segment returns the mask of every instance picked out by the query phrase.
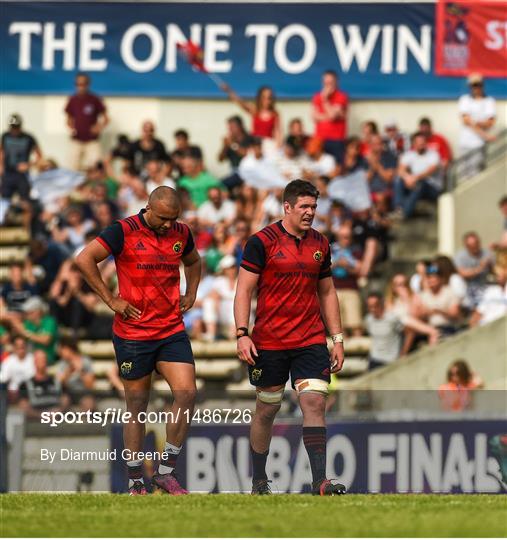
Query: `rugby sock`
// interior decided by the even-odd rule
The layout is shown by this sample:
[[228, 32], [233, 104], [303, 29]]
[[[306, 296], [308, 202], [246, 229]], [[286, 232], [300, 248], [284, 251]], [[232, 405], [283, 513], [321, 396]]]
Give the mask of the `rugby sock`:
[[303, 427], [303, 441], [308, 454], [314, 483], [320, 482], [326, 478], [326, 427]]
[[267, 480], [266, 470], [265, 472], [267, 458], [269, 453], [269, 449], [264, 453], [258, 453], [250, 446], [253, 468], [253, 481], [260, 480]]
[[127, 461], [128, 473], [129, 480], [128, 487], [131, 488], [135, 481], [141, 481], [144, 485], [144, 481], [142, 467], [143, 460], [137, 460], [133, 461]]
[[166, 442], [163, 452], [167, 454], [167, 458], [160, 461], [158, 469], [158, 474], [167, 474], [172, 473], [176, 465], [177, 459], [182, 447], [178, 447]]

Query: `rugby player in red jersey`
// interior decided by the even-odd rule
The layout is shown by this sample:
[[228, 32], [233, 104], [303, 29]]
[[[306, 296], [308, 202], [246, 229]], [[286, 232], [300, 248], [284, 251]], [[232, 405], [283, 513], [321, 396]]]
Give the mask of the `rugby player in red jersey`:
[[[237, 330], [237, 347], [239, 359], [248, 363], [250, 381], [257, 391], [256, 411], [250, 428], [250, 439], [253, 468], [252, 494], [269, 494], [270, 490], [265, 468], [270, 444], [273, 421], [282, 401], [285, 385], [290, 375], [293, 388], [296, 390], [303, 415], [303, 440], [309, 456], [313, 480], [312, 491], [315, 495], [332, 495], [345, 493], [345, 487], [335, 481], [326, 479], [326, 439], [325, 406], [330, 374], [341, 370], [344, 360], [343, 338], [338, 300], [331, 276], [331, 265], [329, 244], [326, 238], [311, 227], [315, 214], [319, 193], [311, 183], [295, 179], [286, 186], [283, 197], [284, 218], [251, 236], [246, 244], [241, 265], [234, 305], [234, 311]], [[252, 297], [257, 289], [256, 319], [251, 338], [248, 329]], [[330, 355], [326, 342], [326, 327], [333, 340], [333, 348]]]
[[[133, 495], [146, 495], [142, 469], [142, 460], [137, 458], [143, 447], [145, 424], [136, 420], [139, 414], [147, 410], [153, 369], [161, 374], [170, 386], [174, 398], [173, 409], [175, 421], [166, 423], [167, 440], [164, 451], [167, 458], [161, 461], [157, 472], [152, 479], [153, 485], [175, 495], [188, 493], [180, 485], [174, 474], [176, 461], [188, 429], [187, 420], [192, 417], [196, 392], [194, 360], [190, 342], [184, 328], [181, 314], [191, 308], [195, 300], [200, 276], [201, 263], [189, 227], [177, 221], [181, 208], [177, 194], [171, 187], [157, 187], [151, 194], [147, 206], [138, 214], [118, 221], [107, 228], [79, 254], [76, 262], [88, 283], [115, 313], [113, 328], [113, 342], [120, 374], [124, 387], [127, 410], [132, 414], [132, 420], [124, 425], [124, 443], [132, 458], [127, 464], [129, 472], [129, 492]], [[97, 265], [112, 254], [115, 258], [120, 294], [115, 298], [101, 278]], [[185, 295], [180, 296], [180, 261], [184, 266], [187, 286]]]

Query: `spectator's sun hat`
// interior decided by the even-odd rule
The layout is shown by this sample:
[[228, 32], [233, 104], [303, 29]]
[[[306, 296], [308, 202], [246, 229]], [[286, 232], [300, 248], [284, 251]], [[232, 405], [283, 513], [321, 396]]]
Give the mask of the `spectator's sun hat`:
[[45, 304], [41, 298], [37, 296], [33, 296], [27, 300], [23, 303], [22, 308], [23, 312], [28, 312], [40, 310], [44, 310], [45, 308]]
[[11, 114], [8, 119], [8, 125], [12, 127], [20, 127], [22, 124], [22, 120], [20, 115], [18, 114]]
[[397, 121], [393, 118], [388, 118], [384, 123], [384, 127], [385, 129], [395, 127], [397, 127]]
[[469, 75], [468, 80], [468, 85], [472, 86], [473, 85], [479, 85], [483, 84], [483, 78], [481, 74], [479, 73], [473, 73]]
[[220, 261], [217, 267], [217, 271], [220, 272], [226, 269], [234, 267], [236, 265], [236, 261], [234, 257], [231, 255], [225, 255]]

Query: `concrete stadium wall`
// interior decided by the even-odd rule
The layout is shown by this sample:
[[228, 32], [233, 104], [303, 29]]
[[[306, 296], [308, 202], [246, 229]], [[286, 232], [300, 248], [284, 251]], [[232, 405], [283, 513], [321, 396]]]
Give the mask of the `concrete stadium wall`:
[[[182, 126], [190, 131], [193, 141], [204, 148], [208, 167], [215, 175], [225, 175], [228, 170], [227, 165], [219, 164], [216, 159], [225, 131], [225, 120], [228, 116], [240, 113], [240, 109], [227, 100], [179, 100], [152, 98], [133, 98], [105, 97], [111, 119], [111, 123], [104, 134], [103, 143], [105, 150], [112, 146], [118, 133], [125, 133], [132, 137], [138, 137], [142, 120], [151, 119], [156, 122], [158, 134], [171, 149], [173, 142], [172, 133]], [[433, 119], [435, 131], [442, 133], [448, 138], [456, 151], [459, 123], [457, 101], [358, 101], [352, 103], [350, 111], [350, 133], [359, 133], [361, 122], [372, 119], [378, 122], [380, 126], [388, 119], [395, 118], [403, 131], [413, 132], [420, 117], [427, 116]], [[1, 95], [0, 126], [5, 129], [7, 117], [14, 112], [21, 114], [25, 122], [25, 129], [37, 137], [46, 156], [54, 158], [64, 165], [68, 151], [68, 137], [63, 110], [67, 99], [61, 96], [29, 96]], [[283, 125], [287, 126], [289, 120], [295, 117], [301, 117], [308, 132], [313, 130], [309, 101], [286, 101], [279, 104]], [[507, 100], [498, 103], [498, 127], [507, 126]], [[241, 113], [245, 117], [246, 125], [250, 125], [250, 120]]]
[[446, 254], [453, 255], [462, 246], [462, 235], [471, 230], [478, 232], [485, 246], [501, 238], [503, 223], [503, 217], [498, 207], [498, 200], [507, 193], [507, 165], [505, 155], [501, 158], [476, 177], [457, 187], [453, 192], [443, 195], [439, 200], [439, 251]]
[[[485, 389], [507, 390], [507, 316], [504, 317], [487, 325], [475, 328], [448, 339], [435, 347], [427, 347], [389, 366], [364, 375], [345, 385], [347, 390], [397, 390], [401, 391], [422, 390], [436, 390], [438, 386], [446, 381], [446, 373], [449, 366], [454, 360], [465, 359], [471, 367], [485, 382]], [[504, 383], [499, 387], [499, 381]]]

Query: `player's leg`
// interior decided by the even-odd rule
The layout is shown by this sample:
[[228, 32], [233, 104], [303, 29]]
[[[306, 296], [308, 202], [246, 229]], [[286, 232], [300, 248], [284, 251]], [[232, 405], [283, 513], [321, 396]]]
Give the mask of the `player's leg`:
[[122, 379], [125, 395], [126, 406], [127, 410], [131, 415], [130, 420], [124, 424], [123, 428], [124, 436], [124, 448], [129, 451], [131, 458], [127, 463], [129, 478], [129, 493], [132, 495], [143, 495], [147, 493], [144, 485], [143, 468], [143, 460], [138, 458], [138, 453], [142, 451], [145, 435], [145, 422], [138, 422], [139, 414], [146, 411], [148, 405], [151, 382], [151, 373], [138, 379], [132, 380]]
[[129, 477], [129, 494], [134, 495], [146, 495], [146, 490], [144, 486], [143, 467], [143, 460], [138, 458], [138, 453], [142, 451], [145, 434], [145, 423], [139, 420], [140, 413], [146, 412], [150, 395], [152, 372], [154, 367], [153, 356], [153, 342], [147, 341], [145, 342], [125, 339], [113, 334], [113, 343], [120, 376], [124, 390], [127, 411], [131, 414], [130, 420], [123, 425], [124, 437], [124, 448], [129, 452], [130, 458], [127, 462]]
[[257, 396], [255, 412], [252, 419], [250, 430], [250, 444], [253, 470], [252, 481], [253, 485], [252, 489], [252, 493], [259, 494], [265, 494], [270, 492], [268, 482], [268, 478], [266, 472], [266, 465], [272, 434], [272, 428], [275, 417], [280, 408], [285, 385], [279, 385], [268, 387], [257, 387]]
[[266, 472], [266, 465], [272, 433], [272, 428], [275, 416], [280, 408], [283, 397], [284, 389], [289, 373], [289, 365], [287, 356], [285, 351], [266, 351], [258, 350], [258, 355], [255, 366], [248, 366], [251, 385], [256, 386], [257, 395], [255, 412], [253, 416], [250, 431], [250, 445], [253, 469], [252, 482], [252, 494], [270, 494], [269, 482]]
[[329, 381], [330, 381], [330, 361], [327, 346], [323, 345], [313, 345], [292, 352], [293, 359], [291, 363], [291, 377], [298, 396], [299, 402], [303, 415], [303, 441], [308, 454], [312, 473], [312, 492], [317, 495], [331, 495], [345, 493], [345, 486], [326, 479], [326, 449], [327, 439], [325, 415]]
[[170, 418], [166, 425], [166, 442], [164, 448], [165, 458], [161, 460], [157, 472], [153, 477], [152, 481], [154, 485], [173, 495], [179, 495], [189, 493], [181, 487], [175, 475], [177, 459], [187, 435], [189, 425], [192, 419], [197, 391], [196, 386], [194, 361], [189, 339], [184, 331], [167, 339], [158, 352], [157, 370], [167, 382], [171, 389], [173, 397], [173, 401]]

